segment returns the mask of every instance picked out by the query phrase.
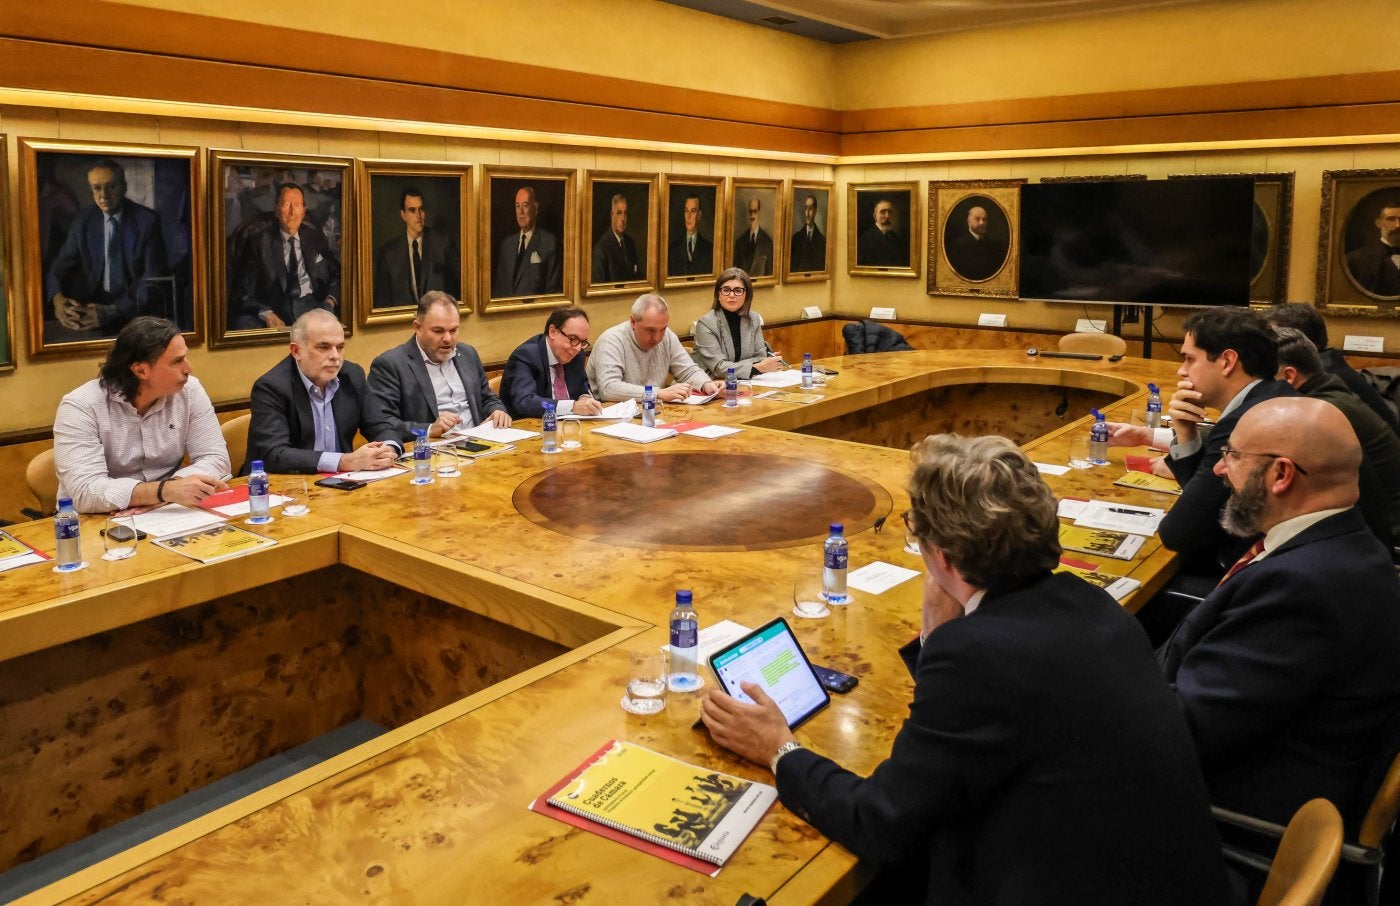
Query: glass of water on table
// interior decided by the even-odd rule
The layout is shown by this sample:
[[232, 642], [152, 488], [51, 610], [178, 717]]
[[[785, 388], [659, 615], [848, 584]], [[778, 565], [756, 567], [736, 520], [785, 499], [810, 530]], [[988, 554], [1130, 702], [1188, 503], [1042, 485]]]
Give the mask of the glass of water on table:
[[667, 686], [667, 654], [658, 648], [637, 648], [629, 652], [629, 665], [626, 688], [621, 704], [624, 710], [634, 714], [645, 715], [655, 714], [665, 709]]

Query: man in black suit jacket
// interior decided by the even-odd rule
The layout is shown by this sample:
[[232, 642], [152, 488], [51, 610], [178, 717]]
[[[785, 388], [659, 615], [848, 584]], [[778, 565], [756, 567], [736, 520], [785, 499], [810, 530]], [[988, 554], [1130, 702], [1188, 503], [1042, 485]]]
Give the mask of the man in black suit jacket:
[[154, 282], [171, 276], [157, 212], [126, 198], [127, 187], [122, 166], [110, 157], [99, 161], [88, 170], [87, 177], [94, 204], [81, 210], [72, 221], [65, 241], [49, 268], [45, 281], [46, 293], [58, 323], [71, 330], [98, 330], [102, 336], [114, 337], [127, 322], [141, 314], [165, 314], [172, 287]]
[[[1179, 383], [1167, 408], [1172, 420], [1171, 429], [1158, 429], [1161, 437], [1142, 426], [1110, 423], [1110, 444], [1171, 446], [1166, 464], [1183, 488], [1157, 530], [1164, 546], [1183, 555], [1182, 571], [1215, 579], [1239, 554], [1245, 545], [1222, 530], [1218, 518], [1230, 491], [1212, 472], [1238, 420], [1250, 408], [1267, 399], [1296, 396], [1296, 391], [1275, 377], [1277, 370], [1276, 340], [1262, 314], [1243, 308], [1202, 309], [1185, 320]], [[1199, 427], [1208, 407], [1221, 413], [1207, 435]]]
[[[290, 355], [258, 379], [253, 386], [245, 474], [254, 459], [262, 460], [270, 473], [336, 472], [388, 468], [402, 451], [389, 422], [368, 389], [362, 367], [344, 360], [345, 331], [333, 314], [316, 308], [299, 317], [291, 327]], [[357, 449], [352, 448], [357, 431], [370, 442]]]
[[1346, 266], [1351, 275], [1364, 290], [1376, 296], [1389, 297], [1400, 296], [1400, 198], [1384, 202], [1374, 223], [1379, 231], [1379, 240], [1350, 252], [1346, 258]]
[[610, 228], [599, 237], [593, 248], [591, 280], [593, 284], [618, 283], [639, 280], [645, 278], [645, 270], [638, 258], [634, 241], [626, 231], [628, 220], [628, 200], [620, 194], [614, 194], [611, 199]]
[[1006, 438], [938, 435], [916, 446], [908, 529], [918, 540], [927, 571], [921, 636], [902, 651], [914, 675], [913, 701], [888, 758], [865, 779], [798, 745], [776, 705], [757, 686], [743, 684], [754, 705], [712, 690], [701, 709], [714, 740], [756, 763], [771, 766], [782, 802], [822, 833], [885, 870], [866, 901], [895, 903], [1200, 904], [1225, 902], [1224, 874], [1206, 791], [1185, 722], [1137, 623], [1106, 593], [1070, 575], [1052, 573], [1060, 554], [1056, 500], [1029, 459]]
[[543, 416], [543, 401], [554, 400], [558, 414], [597, 415], [603, 408], [593, 396], [586, 374], [585, 364], [590, 326], [586, 311], [576, 306], [564, 306], [554, 310], [548, 317], [544, 332], [528, 339], [513, 351], [504, 368], [500, 394], [512, 418], [535, 418]]
[[824, 271], [826, 267], [826, 238], [816, 224], [817, 206], [815, 196], [808, 194], [804, 200], [804, 225], [795, 232], [791, 239], [789, 270], [791, 273]]
[[518, 231], [506, 237], [500, 245], [493, 285], [493, 296], [499, 298], [555, 294], [562, 291], [562, 268], [558, 240], [553, 234], [539, 227], [537, 223], [538, 205], [533, 187], [526, 186], [519, 189], [515, 195], [514, 208]]
[[461, 277], [461, 254], [456, 242], [449, 236], [426, 227], [426, 209], [421, 191], [409, 185], [401, 194], [401, 215], [406, 231], [404, 236], [396, 236], [380, 245], [375, 257], [373, 306], [377, 308], [412, 306], [428, 291], [436, 290], [460, 297]]
[[1317, 349], [1327, 372], [1336, 377], [1385, 423], [1395, 433], [1400, 437], [1400, 423], [1395, 409], [1365, 377], [1350, 365], [1342, 351], [1331, 347], [1325, 319], [1312, 305], [1305, 303], [1278, 303], [1268, 310], [1267, 315], [1271, 327], [1286, 327], [1301, 330]]
[[1229, 452], [1214, 470], [1229, 483], [1230, 497], [1222, 518], [1226, 528], [1243, 538], [1261, 538], [1253, 559], [1238, 565], [1185, 619], [1159, 654], [1167, 680], [1172, 683], [1191, 727], [1214, 804], [1284, 824], [1305, 801], [1322, 796], [1338, 806], [1353, 833], [1370, 796], [1357, 788], [1369, 762], [1378, 756], [1375, 733], [1400, 704], [1400, 587], [1388, 552], [1371, 534], [1356, 507], [1360, 445], [1342, 413], [1324, 401], [1300, 397], [1265, 401], [1246, 412], [1235, 426]]
[[413, 323], [414, 334], [406, 342], [383, 353], [373, 360], [368, 383], [394, 432], [401, 440], [411, 440], [415, 429], [427, 429], [429, 438], [436, 438], [460, 426], [473, 426], [487, 422], [496, 427], [510, 427], [511, 419], [500, 399], [490, 388], [479, 355], [470, 345], [456, 341], [461, 321], [457, 301], [446, 293], [431, 291], [420, 300]]
[[975, 205], [968, 210], [965, 229], [951, 231], [945, 242], [945, 254], [950, 264], [961, 277], [970, 281], [987, 280], [998, 272], [1007, 259], [1007, 248], [1005, 244], [989, 238], [987, 226], [987, 209], [980, 205]]
[[304, 313], [314, 309], [337, 310], [340, 296], [340, 261], [323, 233], [305, 221], [306, 210], [303, 190], [299, 185], [288, 183], [280, 186], [276, 195], [275, 223], [255, 223], [243, 237], [234, 253], [233, 288], [229, 307], [230, 329], [285, 328]]
[[682, 234], [670, 242], [668, 249], [667, 276], [693, 276], [714, 273], [714, 248], [712, 242], [704, 237], [699, 230], [703, 209], [700, 195], [692, 193], [684, 197], [682, 211], [685, 230]]
[[745, 271], [752, 277], [771, 276], [774, 272], [774, 248], [772, 238], [760, 225], [761, 203], [759, 197], [750, 197], [747, 208], [747, 228], [735, 238], [733, 265]]

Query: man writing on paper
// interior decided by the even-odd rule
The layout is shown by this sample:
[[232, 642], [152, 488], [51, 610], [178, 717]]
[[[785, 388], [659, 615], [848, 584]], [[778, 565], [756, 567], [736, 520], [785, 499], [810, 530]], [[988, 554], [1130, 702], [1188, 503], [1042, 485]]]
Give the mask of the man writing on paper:
[[445, 293], [433, 291], [421, 297], [413, 322], [414, 334], [406, 342], [379, 355], [372, 362], [368, 383], [399, 439], [412, 440], [414, 428], [426, 428], [431, 439], [453, 430], [488, 423], [496, 427], [509, 427], [512, 420], [498, 396], [489, 387], [478, 352], [472, 347], [457, 340], [461, 318], [457, 300]]
[[[402, 450], [392, 426], [368, 389], [362, 367], [344, 359], [345, 331], [333, 313], [315, 308], [298, 317], [290, 330], [290, 354], [256, 381], [252, 389], [249, 440], [245, 471], [255, 459], [263, 460], [269, 473], [328, 473], [383, 469], [392, 466]], [[352, 445], [357, 431], [370, 441], [357, 449]]]
[[549, 314], [544, 332], [528, 339], [513, 351], [506, 363], [501, 384], [501, 394], [510, 415], [517, 418], [537, 418], [543, 416], [543, 401], [554, 400], [557, 414], [598, 415], [603, 408], [591, 394], [584, 361], [590, 345], [588, 340], [590, 329], [588, 317], [584, 309], [574, 306], [561, 306]]
[[[211, 401], [199, 381], [192, 376], [184, 338], [175, 324], [162, 318], [139, 316], [122, 327], [97, 377], [62, 397], [54, 422], [54, 461], [60, 484], [59, 496], [70, 496], [79, 512], [98, 513], [170, 502], [192, 505], [223, 489], [231, 461]], [[187, 455], [191, 464], [180, 467]]]
[[781, 802], [824, 834], [882, 869], [862, 898], [869, 903], [1219, 904], [1227, 901], [1218, 839], [1188, 729], [1138, 624], [1106, 593], [1070, 575], [1052, 573], [1060, 553], [1056, 499], [1026, 455], [1004, 438], [937, 435], [915, 446], [907, 526], [918, 542], [926, 569], [921, 636], [900, 651], [914, 675], [913, 701], [888, 758], [864, 779], [798, 744], [778, 707], [756, 685], [743, 684], [752, 706], [713, 689], [702, 704], [702, 717], [717, 743], [774, 772]]
[[[629, 321], [613, 326], [602, 333], [588, 362], [588, 376], [595, 393], [604, 401], [642, 398], [645, 384], [654, 386], [658, 402], [679, 402], [689, 397], [692, 391], [703, 395], [716, 394], [722, 385], [708, 379], [705, 373], [685, 351], [675, 333], [669, 329], [669, 307], [660, 295], [649, 293], [641, 296], [633, 304]], [[668, 387], [661, 387], [669, 373], [677, 382]]]

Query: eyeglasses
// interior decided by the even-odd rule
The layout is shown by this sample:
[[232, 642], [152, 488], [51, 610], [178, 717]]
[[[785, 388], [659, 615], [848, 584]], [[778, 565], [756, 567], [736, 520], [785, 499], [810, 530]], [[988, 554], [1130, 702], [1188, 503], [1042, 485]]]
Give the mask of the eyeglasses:
[[590, 348], [590, 341], [580, 338], [572, 334], [562, 331], [555, 327], [556, 332], [563, 336], [571, 348], [578, 349], [586, 349]]
[[906, 547], [918, 547], [920, 543], [919, 538], [914, 529], [913, 522], [910, 510], [906, 510], [900, 514], [905, 526], [905, 539]]
[[722, 286], [718, 291], [720, 295], [733, 296], [741, 296], [746, 295], [747, 290], [742, 286]]
[[1307, 477], [1308, 472], [1305, 468], [1284, 454], [1269, 453], [1244, 451], [1231, 448], [1227, 446], [1221, 449], [1222, 457], [1226, 458], [1230, 457], [1249, 456], [1261, 456], [1278, 459], [1285, 459], [1292, 464], [1298, 473]]

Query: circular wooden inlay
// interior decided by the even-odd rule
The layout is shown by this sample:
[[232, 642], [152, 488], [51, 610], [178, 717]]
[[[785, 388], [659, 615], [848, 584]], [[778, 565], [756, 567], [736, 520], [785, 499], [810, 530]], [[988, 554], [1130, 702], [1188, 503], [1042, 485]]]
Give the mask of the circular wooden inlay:
[[607, 456], [565, 464], [532, 477], [517, 488], [512, 501], [519, 512], [538, 525], [572, 537], [619, 546], [688, 551], [764, 550], [808, 544], [826, 537], [830, 522], [844, 522], [847, 536], [871, 527], [876, 519], [889, 513], [893, 500], [881, 486], [861, 476], [832, 467], [776, 455], [697, 452], [640, 452]]

